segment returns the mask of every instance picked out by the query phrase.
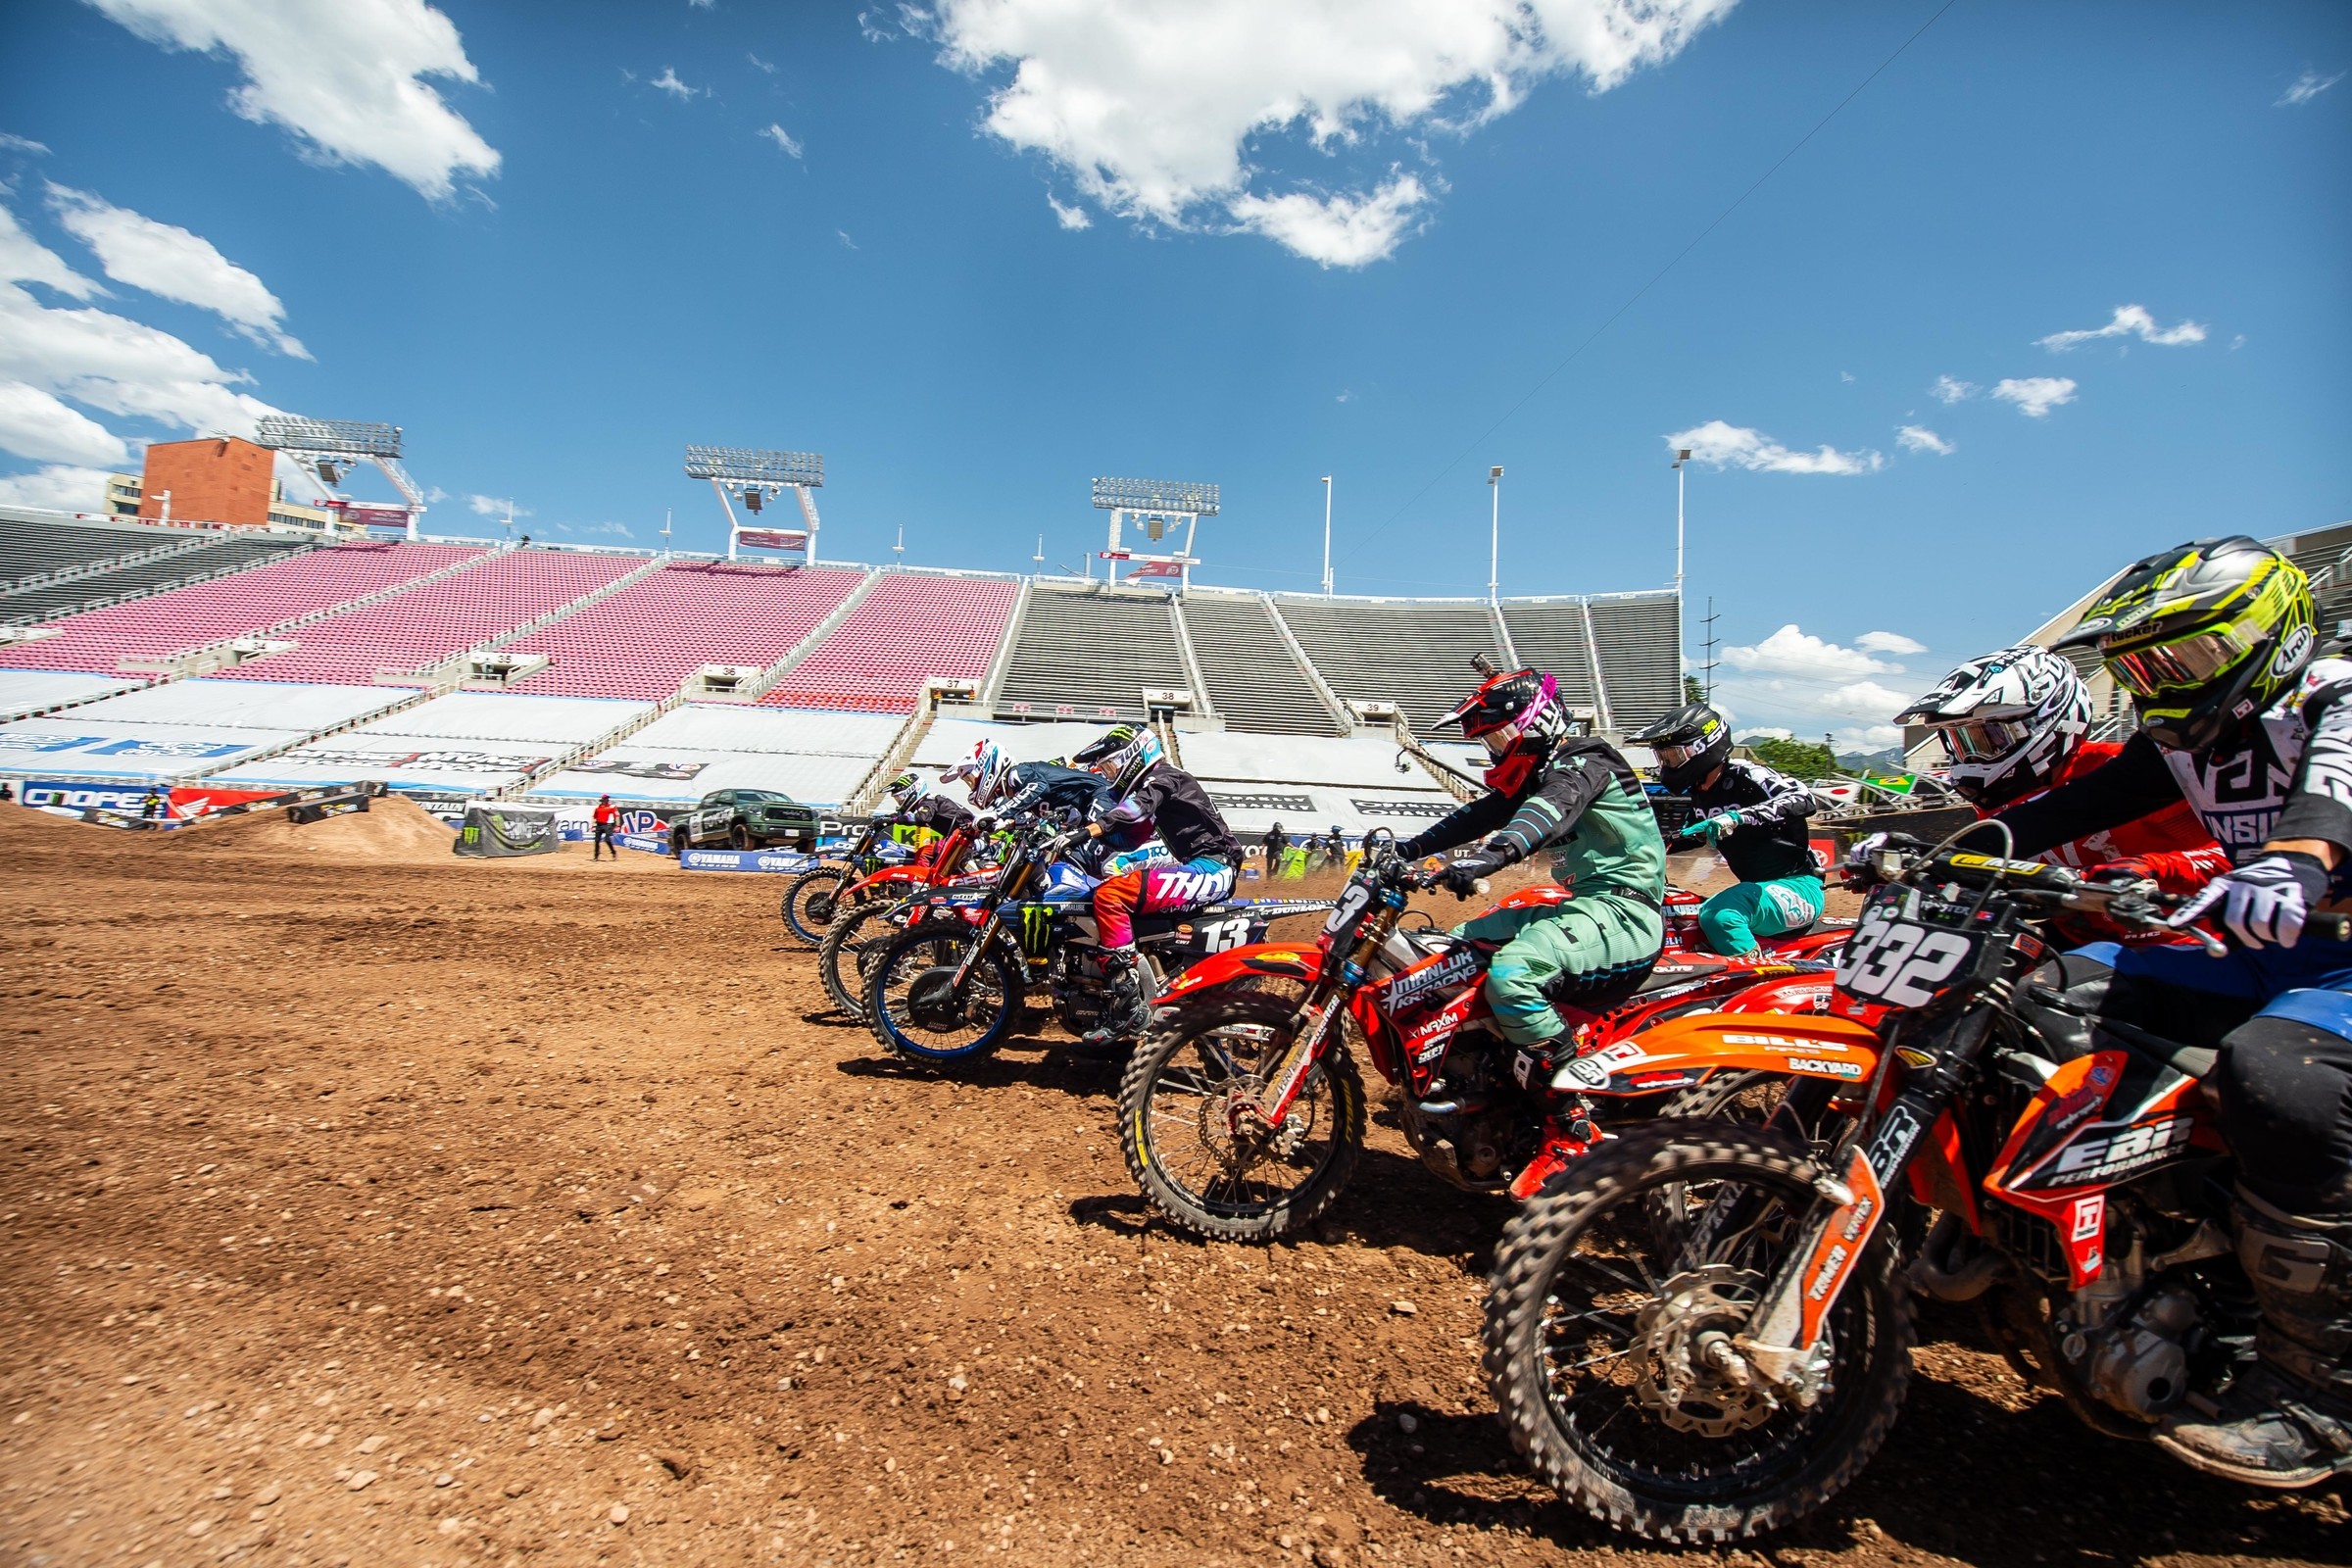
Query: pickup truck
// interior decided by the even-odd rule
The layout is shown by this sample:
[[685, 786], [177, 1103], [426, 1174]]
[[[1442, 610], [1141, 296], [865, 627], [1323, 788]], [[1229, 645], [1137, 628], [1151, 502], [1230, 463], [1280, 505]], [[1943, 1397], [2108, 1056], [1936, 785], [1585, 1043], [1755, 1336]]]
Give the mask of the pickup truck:
[[780, 792], [746, 788], [714, 791], [703, 797], [698, 806], [673, 815], [670, 831], [670, 851], [681, 858], [689, 848], [728, 847], [742, 850], [781, 845], [813, 852], [821, 824], [817, 808], [799, 804]]

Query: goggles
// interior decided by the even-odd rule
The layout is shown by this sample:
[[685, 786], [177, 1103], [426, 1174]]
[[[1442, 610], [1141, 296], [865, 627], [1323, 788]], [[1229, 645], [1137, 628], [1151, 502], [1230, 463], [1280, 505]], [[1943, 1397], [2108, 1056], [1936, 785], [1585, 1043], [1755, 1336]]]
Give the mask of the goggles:
[[2240, 620], [2172, 641], [2124, 652], [2105, 653], [2104, 660], [2113, 677], [2135, 697], [2148, 698], [2206, 684], [2244, 657], [2259, 643], [2260, 634]]
[[1943, 740], [1953, 761], [1990, 761], [2009, 756], [2029, 744], [2034, 736], [2030, 719], [2014, 718], [1970, 718], [1936, 724], [1933, 727]]
[[1705, 744], [1659, 744], [1651, 749], [1660, 765], [1670, 767], [1680, 766], [1700, 756], [1706, 749]]

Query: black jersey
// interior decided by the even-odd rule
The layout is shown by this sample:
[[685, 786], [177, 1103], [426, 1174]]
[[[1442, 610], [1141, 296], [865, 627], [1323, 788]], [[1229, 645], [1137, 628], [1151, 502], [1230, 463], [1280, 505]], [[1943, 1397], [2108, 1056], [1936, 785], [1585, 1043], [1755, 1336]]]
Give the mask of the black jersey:
[[1149, 828], [1156, 834], [1176, 860], [1186, 862], [1204, 858], [1215, 858], [1237, 865], [1241, 857], [1240, 847], [1219, 812], [1196, 778], [1164, 760], [1152, 766], [1123, 800], [1103, 814], [1104, 822]]
[[[1718, 835], [1715, 845], [1732, 873], [1744, 882], [1820, 873], [1810, 846], [1806, 822], [1817, 805], [1805, 784], [1756, 761], [1727, 759], [1712, 784], [1692, 790], [1690, 797], [1693, 820], [1732, 811], [1740, 820], [1733, 828]], [[1684, 849], [1701, 841], [1686, 830], [1669, 848]]]

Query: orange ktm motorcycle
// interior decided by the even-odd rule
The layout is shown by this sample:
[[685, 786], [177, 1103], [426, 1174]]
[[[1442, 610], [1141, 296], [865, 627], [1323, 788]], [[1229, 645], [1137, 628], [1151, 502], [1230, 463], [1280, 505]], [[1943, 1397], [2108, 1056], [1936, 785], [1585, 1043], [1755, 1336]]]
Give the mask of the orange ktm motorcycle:
[[[1183, 1228], [1216, 1239], [1269, 1241], [1295, 1234], [1327, 1209], [1347, 1184], [1365, 1139], [1365, 1089], [1348, 1041], [1359, 1036], [1377, 1071], [1399, 1089], [1402, 1128], [1425, 1166], [1458, 1188], [1527, 1197], [1602, 1136], [1581, 1083], [1521, 1085], [1482, 990], [1494, 945], [1405, 923], [1408, 892], [1428, 885], [1429, 873], [1395, 857], [1391, 839], [1375, 841], [1343, 890], [1318, 944], [1266, 943], [1209, 956], [1168, 985], [1123, 1077], [1119, 1108], [1121, 1144], [1131, 1174], [1152, 1205]], [[1862, 1075], [1836, 1042], [1851, 1025], [1819, 1018], [1831, 993], [1831, 964], [1759, 953], [1735, 960], [1669, 948], [1648, 970], [1615, 978], [1608, 990], [1552, 999], [1577, 1035], [1580, 1066], [1672, 1016], [1705, 1008], [1759, 1014], [1744, 1037], [1699, 1068], [1675, 1065], [1640, 1075], [1640, 1089], [1677, 1114], [1712, 1114], [1744, 1098], [1773, 1099], [1791, 1075], [1844, 1086]], [[1540, 885], [1505, 899], [1504, 908], [1567, 899], [1565, 889]]]
[[[1907, 846], [1865, 855], [1876, 887], [1838, 962], [1833, 1015], [1806, 1019], [1690, 1015], [1568, 1064], [1561, 1074], [1605, 1105], [1657, 1072], [1696, 1072], [1749, 1054], [1758, 1036], [1806, 1035], [1814, 1045], [1768, 1124], [1660, 1120], [1606, 1142], [1523, 1206], [1507, 1226], [1489, 1284], [1485, 1366], [1515, 1445], [1562, 1494], [1600, 1520], [1643, 1537], [1674, 1541], [1738, 1541], [1801, 1520], [1836, 1497], [1870, 1462], [1903, 1404], [1913, 1334], [1910, 1289], [1981, 1305], [1988, 1331], [2023, 1376], [2051, 1389], [2099, 1432], [2140, 1438], [2182, 1400], [2214, 1398], [2250, 1363], [2254, 1301], [2230, 1237], [2230, 1159], [2199, 1083], [2216, 1054], [2097, 1014], [2107, 981], [2101, 966], [2056, 956], [2034, 927], [2076, 913], [2152, 932], [2180, 902], [2144, 882], [2085, 881], [2063, 867]], [[2305, 930], [2343, 938], [2345, 917], [2324, 914]], [[1809, 1075], [1832, 1063], [1843, 1081], [1824, 1090]]]

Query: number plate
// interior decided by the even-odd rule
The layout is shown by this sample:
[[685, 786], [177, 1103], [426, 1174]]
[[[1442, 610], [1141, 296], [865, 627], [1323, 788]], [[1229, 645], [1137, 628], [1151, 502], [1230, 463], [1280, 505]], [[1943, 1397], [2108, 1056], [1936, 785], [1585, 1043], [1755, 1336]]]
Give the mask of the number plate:
[[1351, 880], [1345, 888], [1324, 928], [1325, 933], [1335, 936], [1349, 926], [1364, 913], [1371, 900], [1371, 889], [1360, 881]]
[[1889, 886], [1873, 895], [1839, 959], [1835, 977], [1837, 985], [1851, 996], [1896, 1007], [1917, 1008], [1975, 975], [1977, 956], [1985, 939], [1984, 933], [1951, 928], [1936, 917], [1944, 911], [1924, 908], [1913, 891]]

